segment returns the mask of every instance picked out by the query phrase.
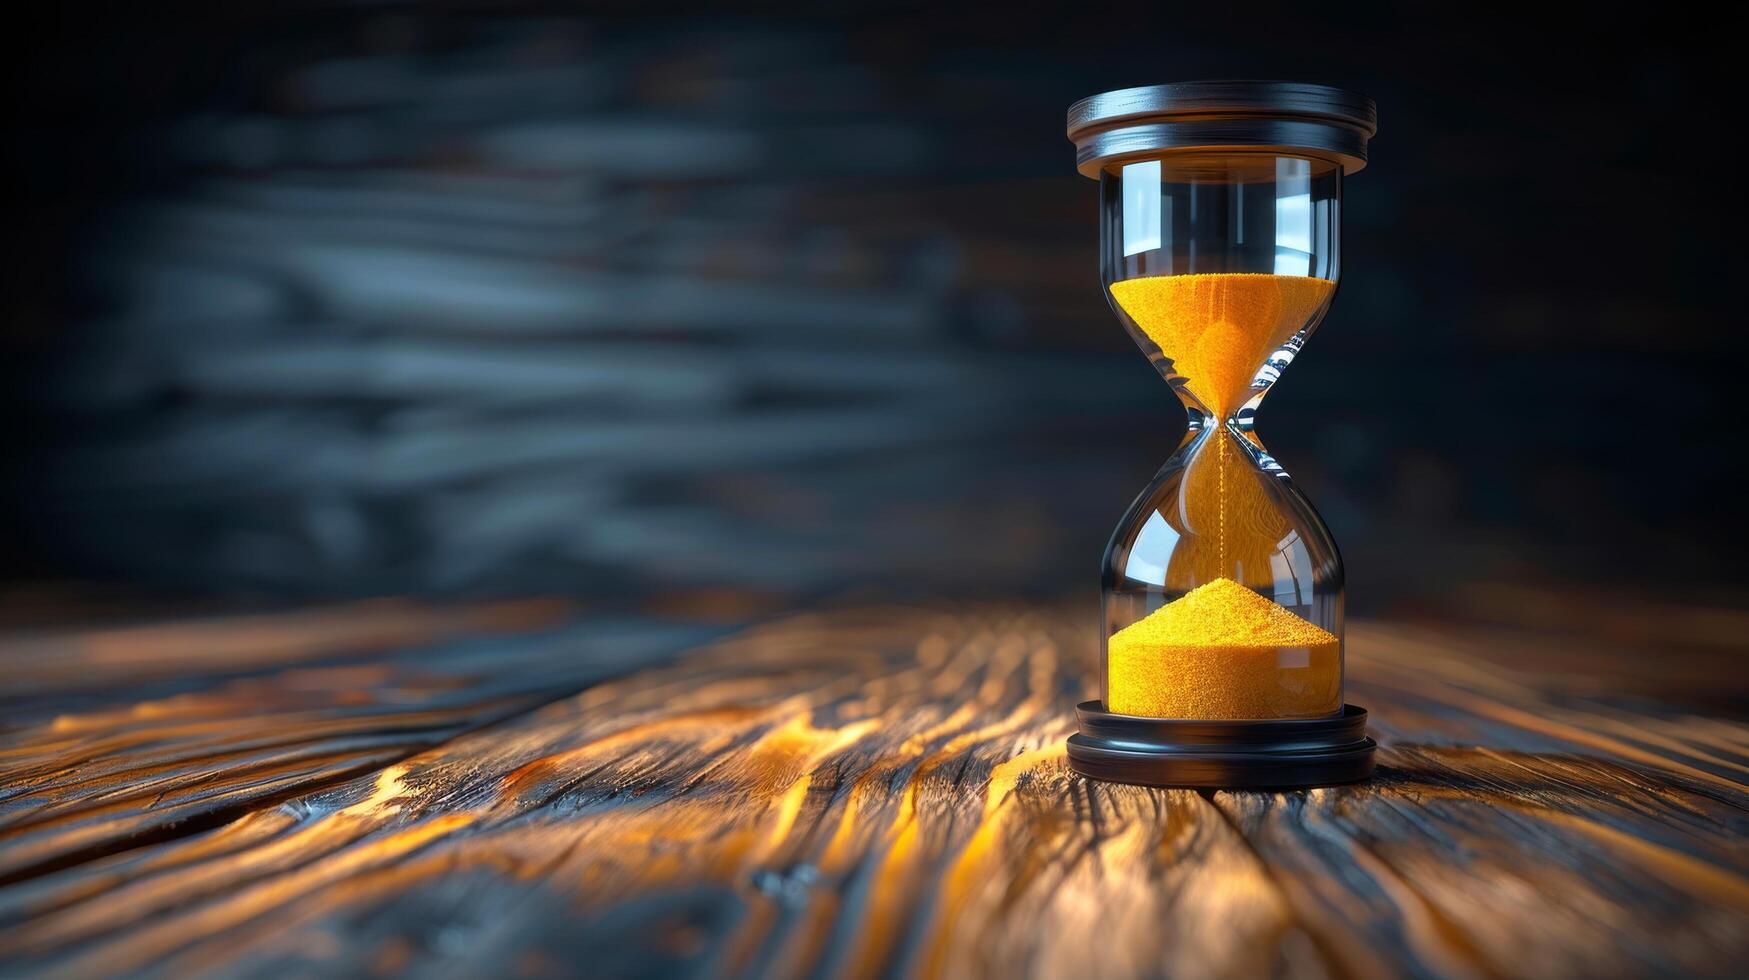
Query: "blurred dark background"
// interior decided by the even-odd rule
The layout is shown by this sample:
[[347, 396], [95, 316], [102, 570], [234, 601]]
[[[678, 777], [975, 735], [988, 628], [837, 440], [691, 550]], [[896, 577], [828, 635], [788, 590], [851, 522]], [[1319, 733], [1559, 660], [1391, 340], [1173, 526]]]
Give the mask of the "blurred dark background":
[[1091, 592], [1105, 536], [1183, 431], [1179, 407], [1106, 310], [1096, 278], [1095, 186], [1075, 174], [1062, 120], [1071, 100], [1109, 88], [1199, 77], [1278, 77], [1340, 84], [1375, 96], [1382, 120], [1370, 167], [1347, 185], [1343, 287], [1332, 314], [1262, 412], [1262, 434], [1331, 524], [1348, 560], [1351, 608], [1369, 612], [1506, 582], [1735, 597], [1743, 584], [1738, 453], [1740, 189], [1720, 137], [1742, 114], [1725, 76], [1737, 42], [1694, 21], [1598, 11], [1541, 29], [1457, 7], [1411, 15], [1404, 6], [853, 4], [830, 16], [633, 4], [268, 3], [32, 7], [10, 38], [6, 296], [9, 582], [101, 581], [198, 594], [285, 597], [729, 588], [800, 597], [866, 589], [902, 594]]

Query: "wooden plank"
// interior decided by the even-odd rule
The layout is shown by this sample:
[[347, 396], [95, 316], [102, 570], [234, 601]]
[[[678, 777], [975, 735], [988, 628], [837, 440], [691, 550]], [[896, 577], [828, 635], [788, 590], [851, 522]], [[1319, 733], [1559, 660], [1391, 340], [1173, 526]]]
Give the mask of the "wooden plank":
[[[1649, 703], [1637, 710], [1577, 694], [1559, 676], [1477, 665], [1460, 635], [1356, 623], [1350, 630], [1351, 696], [1371, 706], [1384, 747], [1379, 775], [1367, 785], [1284, 794], [1165, 791], [1093, 783], [1067, 773], [1061, 751], [1073, 703], [1090, 692], [1094, 657], [1082, 609], [877, 607], [784, 619], [408, 755], [361, 777], [322, 782], [293, 797], [264, 795], [206, 829], [31, 869], [0, 891], [0, 966], [72, 974], [426, 972], [538, 975], [1538, 976], [1729, 975], [1749, 954], [1749, 795], [1743, 776], [1749, 725]], [[50, 821], [72, 806], [127, 812], [146, 788], [95, 771], [0, 811], [7, 821]], [[407, 693], [432, 718], [454, 706], [428, 689]], [[287, 704], [288, 718], [261, 720], [262, 730], [316, 724]], [[361, 676], [347, 690], [383, 692], [395, 684]], [[381, 695], [360, 714], [388, 718]]]
[[[15, 730], [0, 734], [0, 885], [154, 842], [178, 838], [382, 768], [463, 732], [509, 718], [709, 634], [708, 629], [645, 624], [632, 632], [553, 621], [565, 604], [523, 601], [437, 612], [403, 604], [361, 604], [292, 617], [270, 615], [53, 634], [10, 645], [20, 659], [20, 692], [38, 692], [14, 703]], [[163, 651], [178, 647], [206, 673], [165, 679], [174, 664]], [[88, 690], [94, 673], [133, 682], [101, 692]], [[448, 643], [396, 647], [395, 643], [449, 637]], [[63, 696], [43, 692], [50, 683], [73, 689]], [[489, 640], [465, 635], [482, 629], [499, 631]]]

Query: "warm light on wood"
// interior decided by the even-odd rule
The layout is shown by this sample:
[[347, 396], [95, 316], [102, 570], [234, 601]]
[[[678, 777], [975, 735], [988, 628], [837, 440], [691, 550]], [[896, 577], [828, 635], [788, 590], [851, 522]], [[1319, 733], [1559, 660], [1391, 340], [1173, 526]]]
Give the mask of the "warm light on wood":
[[[1627, 961], [1652, 972], [1726, 974], [1748, 954], [1749, 879], [1736, 842], [1749, 799], [1737, 757], [1749, 754], [1749, 727], [1649, 700], [1589, 699], [1583, 685], [1609, 662], [1586, 637], [1585, 676], [1562, 681], [1529, 670], [1558, 634], [1464, 636], [1351, 623], [1348, 648], [1383, 741], [1378, 779], [1360, 786], [1286, 794], [1152, 790], [1071, 776], [1061, 747], [1098, 655], [1080, 603], [1064, 607], [884, 608], [785, 618], [659, 667], [589, 675], [579, 633], [384, 651], [368, 629], [345, 648], [315, 630], [320, 659], [281, 650], [232, 678], [200, 652], [174, 692], [143, 698], [127, 683], [98, 694], [85, 676], [97, 646], [70, 641], [31, 662], [39, 690], [58, 675], [83, 693], [19, 703], [0, 742], [0, 972], [352, 974], [381, 970], [486, 975], [637, 971], [775, 976], [1265, 975], [1286, 967], [1320, 975], [1611, 975]], [[200, 627], [247, 638], [259, 627], [240, 622]], [[22, 648], [0, 645], [0, 666]]]

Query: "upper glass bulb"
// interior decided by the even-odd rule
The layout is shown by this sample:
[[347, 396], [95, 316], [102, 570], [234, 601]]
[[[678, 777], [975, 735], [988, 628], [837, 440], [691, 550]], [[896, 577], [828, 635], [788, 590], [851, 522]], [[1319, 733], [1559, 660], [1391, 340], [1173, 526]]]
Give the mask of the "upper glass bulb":
[[1102, 272], [1109, 299], [1134, 338], [1194, 412], [1224, 420], [1255, 404], [1292, 359], [1330, 304], [1338, 276], [1340, 168], [1332, 162], [1267, 154], [1186, 154], [1114, 165], [1101, 175], [1103, 219]]

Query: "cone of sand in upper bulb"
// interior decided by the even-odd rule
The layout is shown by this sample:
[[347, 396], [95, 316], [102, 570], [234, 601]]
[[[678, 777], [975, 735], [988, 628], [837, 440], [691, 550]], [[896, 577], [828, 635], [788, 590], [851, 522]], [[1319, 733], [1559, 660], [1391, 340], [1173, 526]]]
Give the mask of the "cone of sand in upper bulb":
[[1334, 282], [1315, 277], [1241, 273], [1220, 273], [1142, 277], [1114, 282], [1110, 288], [1115, 301], [1167, 358], [1191, 395], [1219, 419], [1225, 419], [1250, 399], [1254, 377], [1270, 355], [1307, 324], [1334, 293]]

